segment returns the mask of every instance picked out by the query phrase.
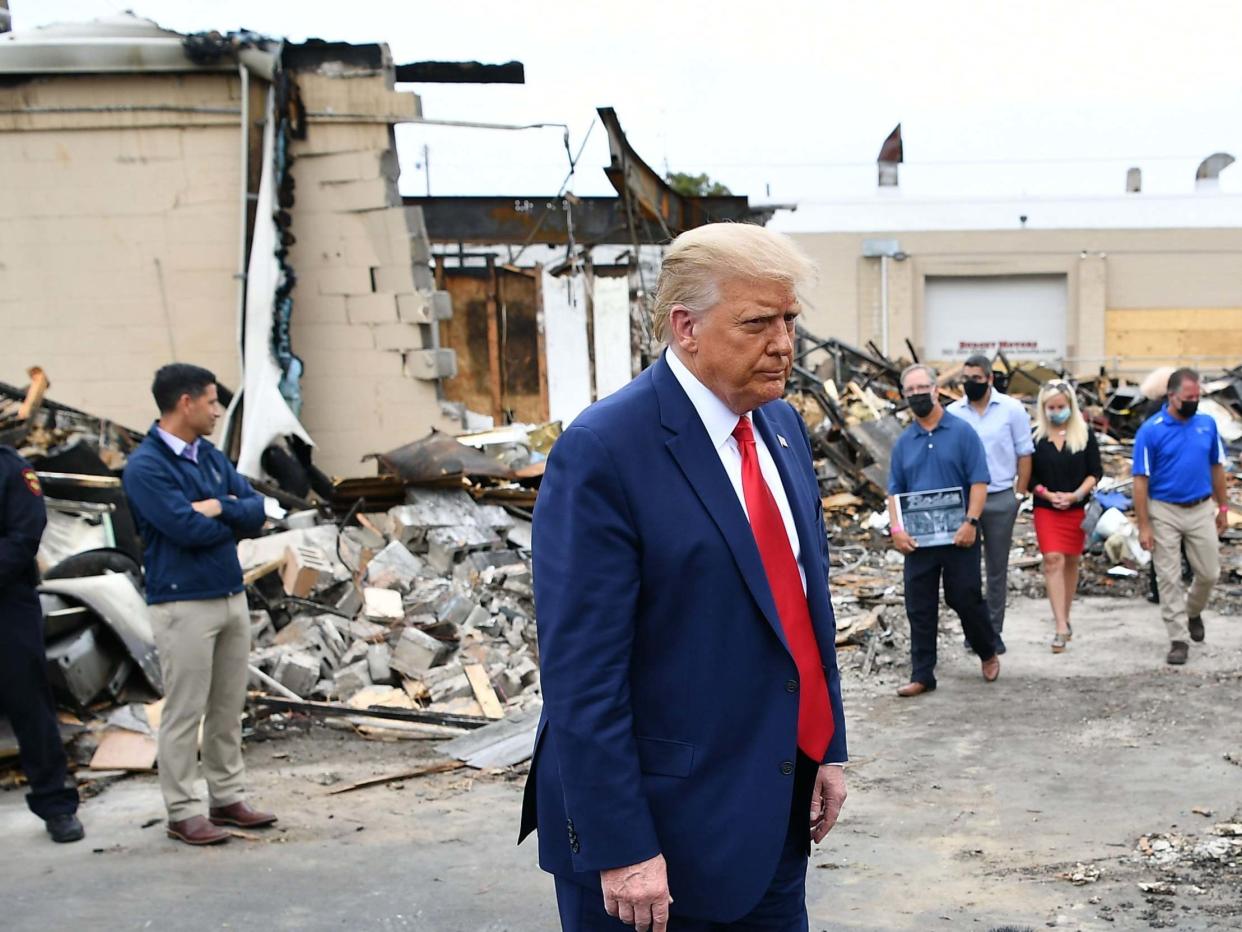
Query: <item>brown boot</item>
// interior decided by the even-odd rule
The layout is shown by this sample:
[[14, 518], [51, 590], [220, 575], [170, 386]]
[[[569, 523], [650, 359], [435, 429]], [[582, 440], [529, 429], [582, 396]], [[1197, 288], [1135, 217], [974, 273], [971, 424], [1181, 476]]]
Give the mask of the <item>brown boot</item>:
[[912, 681], [896, 689], [898, 697], [907, 698], [917, 696], [935, 689], [934, 685], [930, 686], [924, 683], [917, 681]]
[[168, 822], [167, 834], [171, 837], [193, 846], [201, 846], [225, 843], [230, 839], [228, 834], [216, 828], [203, 815], [197, 815], [184, 820]]
[[983, 677], [988, 683], [996, 681], [1000, 674], [1001, 665], [999, 656], [993, 654], [993, 657], [982, 661], [981, 668]]
[[253, 809], [243, 800], [226, 806], [220, 807], [213, 807], [209, 810], [210, 822], [216, 825], [232, 825], [244, 828], [254, 828], [268, 826], [276, 822], [278, 817], [274, 814], [260, 811]]
[[1166, 658], [1167, 664], [1174, 665], [1183, 665], [1187, 662], [1188, 656], [1188, 643], [1184, 641], [1173, 641]]

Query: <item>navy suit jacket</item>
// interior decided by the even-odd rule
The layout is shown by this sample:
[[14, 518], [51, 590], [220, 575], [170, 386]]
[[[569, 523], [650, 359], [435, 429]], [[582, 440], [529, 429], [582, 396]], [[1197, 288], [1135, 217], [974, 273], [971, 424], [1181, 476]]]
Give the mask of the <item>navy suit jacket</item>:
[[[521, 839], [538, 824], [540, 864], [545, 870], [588, 886], [599, 884], [599, 870], [629, 865], [664, 854], [677, 914], [728, 923], [754, 908], [774, 874], [790, 822], [798, 713], [797, 669], [786, 644], [750, 524], [698, 414], [663, 358], [623, 389], [583, 412], [554, 444], [534, 515], [534, 582], [544, 704], [525, 801]], [[757, 408], [752, 417], [778, 467], [797, 527], [812, 619], [829, 688], [836, 729], [824, 761], [846, 761], [846, 736], [834, 644], [835, 624], [828, 593], [828, 548], [809, 440], [801, 419], [784, 401]]]

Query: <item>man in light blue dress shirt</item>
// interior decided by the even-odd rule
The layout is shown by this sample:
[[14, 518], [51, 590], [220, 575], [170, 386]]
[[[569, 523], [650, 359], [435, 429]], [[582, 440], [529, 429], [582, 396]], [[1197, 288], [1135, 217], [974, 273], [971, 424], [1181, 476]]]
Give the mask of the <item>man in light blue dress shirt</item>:
[[986, 568], [986, 597], [996, 638], [997, 653], [1005, 653], [1005, 647], [1002, 639], [1008, 584], [1008, 564], [1014, 526], [1020, 502], [1015, 492], [1015, 483], [1024, 494], [1030, 477], [1033, 446], [1029, 414], [1021, 403], [995, 389], [991, 361], [985, 356], [976, 354], [968, 358], [963, 367], [965, 397], [949, 405], [946, 410], [973, 426], [984, 445], [990, 477], [987, 500], [981, 519], [981, 527]]

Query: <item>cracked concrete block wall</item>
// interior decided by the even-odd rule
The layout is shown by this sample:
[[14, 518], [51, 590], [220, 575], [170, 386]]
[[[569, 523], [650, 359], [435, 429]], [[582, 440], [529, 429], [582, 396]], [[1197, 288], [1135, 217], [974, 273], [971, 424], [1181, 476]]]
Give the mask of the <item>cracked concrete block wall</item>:
[[300, 72], [296, 80], [310, 119], [305, 139], [292, 141], [295, 198], [292, 231], [296, 239], [288, 258], [297, 275], [291, 333], [294, 350], [305, 362], [303, 422], [318, 445], [317, 464], [332, 475], [373, 474], [375, 465], [360, 460], [367, 453], [382, 452], [423, 436], [432, 426], [450, 430], [457, 426], [441, 417], [435, 382], [419, 377], [428, 367], [408, 364], [412, 358], [424, 362], [430, 347], [430, 328], [409, 317], [430, 302], [431, 273], [416, 262], [428, 250], [411, 239], [423, 232], [409, 223], [397, 187], [399, 171], [391, 123], [417, 114], [417, 98], [391, 90], [386, 72], [334, 72], [330, 74]]

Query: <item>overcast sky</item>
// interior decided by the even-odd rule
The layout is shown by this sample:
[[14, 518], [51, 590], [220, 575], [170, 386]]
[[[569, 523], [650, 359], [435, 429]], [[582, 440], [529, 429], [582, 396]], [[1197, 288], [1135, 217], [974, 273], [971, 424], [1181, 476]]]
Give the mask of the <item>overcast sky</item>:
[[[417, 85], [427, 118], [514, 123], [567, 122], [576, 153], [599, 106], [614, 106], [635, 149], [656, 169], [708, 173], [755, 201], [818, 203], [872, 195], [879, 145], [897, 122], [903, 123], [907, 162], [902, 171], [902, 193], [909, 196], [1079, 195], [1121, 193], [1126, 167], [1142, 166], [1146, 192], [1189, 193], [1198, 161], [1216, 150], [1242, 155], [1242, 2], [1049, 0], [1030, 3], [899, 0], [792, 2], [591, 2], [304, 0], [298, 2], [127, 0], [135, 12], [179, 31], [250, 29], [273, 36], [388, 43], [397, 62], [433, 59], [525, 62], [526, 86]], [[545, 194], [557, 191], [569, 166], [558, 128], [513, 132], [405, 126], [398, 129], [404, 194], [425, 193], [421, 146], [429, 146], [431, 191], [437, 194]], [[81, 21], [118, 12], [125, 0], [9, 0], [17, 31], [54, 21]], [[570, 188], [582, 195], [612, 193], [601, 169], [608, 161], [604, 132], [595, 125]], [[1242, 191], [1238, 168], [1226, 173], [1225, 189]]]

